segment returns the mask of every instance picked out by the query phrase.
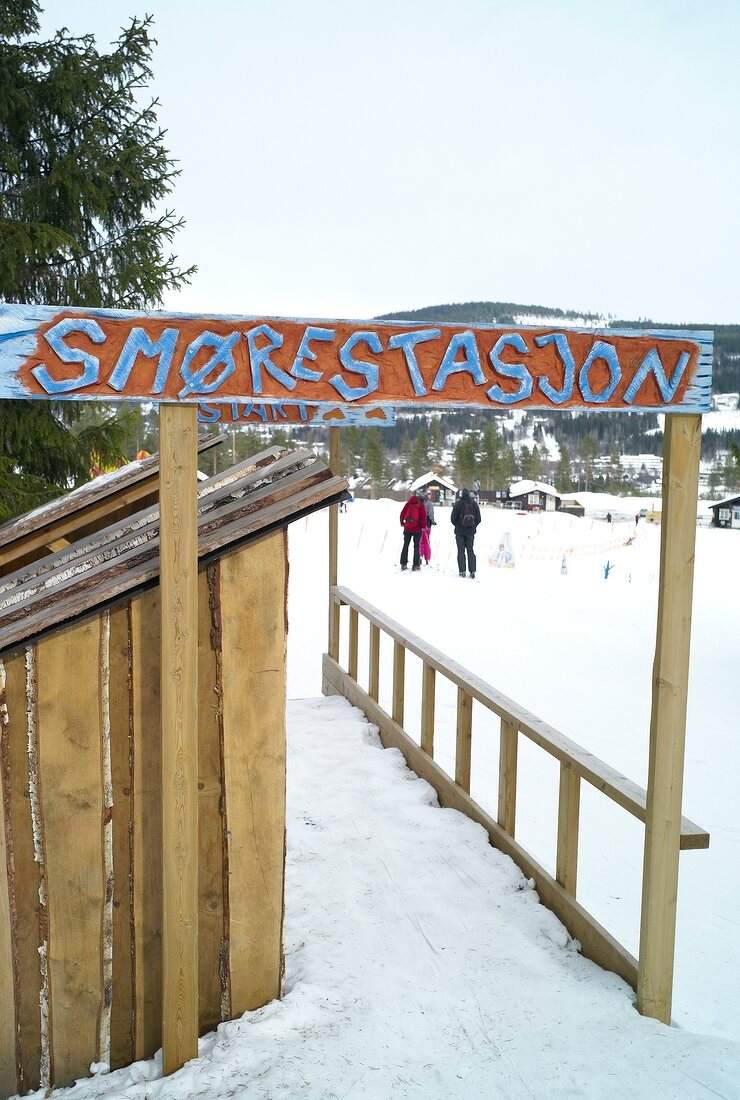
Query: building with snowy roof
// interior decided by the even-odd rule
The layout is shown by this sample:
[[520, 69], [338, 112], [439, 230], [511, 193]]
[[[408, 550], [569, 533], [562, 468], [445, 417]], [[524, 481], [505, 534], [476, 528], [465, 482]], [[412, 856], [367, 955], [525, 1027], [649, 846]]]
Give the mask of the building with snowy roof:
[[712, 513], [712, 526], [719, 527], [740, 529], [740, 493], [709, 505]]
[[431, 499], [435, 503], [443, 503], [454, 501], [458, 490], [454, 483], [444, 476], [435, 472], [430, 471], [413, 481], [409, 488], [413, 493], [425, 489], [429, 489]]
[[509, 499], [523, 510], [556, 510], [560, 507], [561, 495], [553, 486], [537, 481], [523, 480], [512, 484], [509, 488]]

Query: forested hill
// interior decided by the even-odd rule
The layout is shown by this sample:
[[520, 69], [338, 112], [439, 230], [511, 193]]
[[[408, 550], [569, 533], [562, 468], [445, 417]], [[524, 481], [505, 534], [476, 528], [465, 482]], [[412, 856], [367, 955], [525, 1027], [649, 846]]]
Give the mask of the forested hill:
[[443, 304], [412, 310], [392, 312], [380, 316], [380, 320], [406, 320], [415, 322], [444, 321], [452, 323], [495, 323], [509, 325], [542, 323], [548, 325], [560, 323], [572, 327], [648, 328], [713, 330], [715, 335], [714, 348], [713, 391], [717, 393], [740, 392], [740, 325], [718, 325], [707, 322], [698, 322], [691, 324], [679, 324], [642, 319], [635, 321], [537, 305], [487, 301]]

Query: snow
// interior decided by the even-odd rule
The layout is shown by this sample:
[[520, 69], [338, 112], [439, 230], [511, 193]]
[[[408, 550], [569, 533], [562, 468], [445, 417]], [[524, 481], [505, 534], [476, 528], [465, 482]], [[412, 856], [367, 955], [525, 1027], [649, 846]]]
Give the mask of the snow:
[[[673, 1028], [638, 1016], [630, 988], [586, 959], [513, 864], [489, 845], [484, 830], [454, 811], [439, 809], [430, 787], [407, 770], [397, 750], [382, 750], [373, 727], [343, 699], [320, 697], [320, 658], [326, 636], [327, 516], [319, 512], [290, 528], [288, 804], [284, 997], [200, 1040], [200, 1057], [164, 1081], [158, 1058], [97, 1076], [54, 1094], [76, 1100], [184, 1100], [191, 1097], [416, 1098], [646, 1098], [740, 1097], [740, 966], [736, 736], [733, 690], [739, 662], [737, 566], [740, 532], [698, 528], [684, 813], [712, 833], [711, 848], [682, 854]], [[658, 574], [659, 526], [485, 508], [475, 544], [479, 561], [477, 581], [458, 578], [448, 507], [436, 506], [432, 565], [415, 574], [396, 571], [401, 539], [398, 502], [355, 500], [340, 517], [339, 581], [630, 777], [645, 786]], [[582, 801], [579, 900], [636, 955], [643, 827], [588, 787]], [[521, 747], [517, 837], [540, 863], [553, 870], [558, 768], [525, 742]], [[496, 806], [496, 725], [474, 707], [473, 797], [486, 807]], [[438, 676], [435, 758], [449, 770], [453, 762], [455, 699]], [[409, 657], [406, 681], [407, 730], [418, 730], [421, 665]], [[508, 532], [518, 565], [506, 571], [488, 566], [489, 554]], [[381, 704], [390, 709], [392, 647], [381, 645]], [[360, 680], [367, 675], [367, 643], [361, 625]], [[605, 582], [602, 567], [608, 559], [616, 564]]]

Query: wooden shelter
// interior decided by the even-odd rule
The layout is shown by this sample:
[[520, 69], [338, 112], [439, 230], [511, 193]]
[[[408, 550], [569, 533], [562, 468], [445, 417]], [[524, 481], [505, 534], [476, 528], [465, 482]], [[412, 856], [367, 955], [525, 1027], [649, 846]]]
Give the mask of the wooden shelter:
[[740, 529], [740, 493], [713, 503], [710, 506], [712, 514], [712, 526], [719, 527]]
[[[152, 1055], [162, 1044], [163, 1014], [163, 826], [161, 775], [160, 600], [159, 513], [155, 507], [128, 517], [6, 576], [0, 584], [0, 756], [3, 800], [0, 845], [3, 849], [0, 918], [0, 984], [7, 994], [0, 1018], [0, 1095], [70, 1084], [96, 1061], [118, 1067]], [[185, 862], [197, 875], [198, 1030], [202, 1033], [280, 995], [285, 821], [285, 673], [288, 522], [346, 497], [346, 483], [312, 454], [271, 448], [201, 485], [198, 498], [198, 670], [197, 851], [185, 852]]]

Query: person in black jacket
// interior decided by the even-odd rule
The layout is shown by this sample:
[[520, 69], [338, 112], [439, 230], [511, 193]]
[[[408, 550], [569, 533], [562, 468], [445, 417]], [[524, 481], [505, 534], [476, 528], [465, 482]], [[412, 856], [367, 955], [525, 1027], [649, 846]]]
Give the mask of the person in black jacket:
[[466, 577], [466, 555], [467, 557], [467, 567], [471, 578], [475, 577], [477, 562], [473, 547], [477, 527], [481, 521], [481, 515], [479, 507], [467, 488], [463, 488], [459, 498], [454, 505], [451, 512], [451, 521], [454, 527], [457, 547], [457, 558], [460, 577]]

